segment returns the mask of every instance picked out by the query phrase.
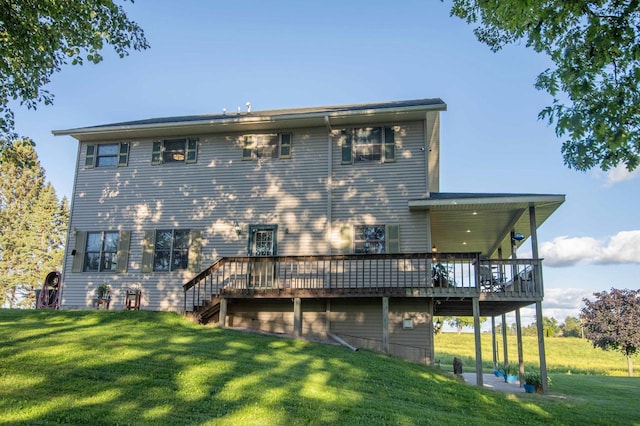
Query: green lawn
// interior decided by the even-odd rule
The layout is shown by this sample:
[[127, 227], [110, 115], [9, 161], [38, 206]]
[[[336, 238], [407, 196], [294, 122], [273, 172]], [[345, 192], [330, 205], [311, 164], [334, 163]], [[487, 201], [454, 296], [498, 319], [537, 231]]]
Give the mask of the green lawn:
[[[554, 373], [552, 395], [510, 394], [480, 389], [460, 383], [438, 370], [366, 351], [353, 352], [343, 347], [276, 338], [194, 325], [177, 314], [136, 311], [24, 311], [0, 310], [0, 424], [254, 424], [258, 425], [323, 424], [537, 424], [640, 424], [637, 396], [640, 392], [640, 379]], [[446, 353], [461, 352], [455, 348]]]

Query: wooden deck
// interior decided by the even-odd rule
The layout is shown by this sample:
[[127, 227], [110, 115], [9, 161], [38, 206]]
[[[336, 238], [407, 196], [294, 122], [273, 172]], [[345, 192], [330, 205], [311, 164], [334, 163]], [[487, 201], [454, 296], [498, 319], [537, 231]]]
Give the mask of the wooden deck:
[[472, 300], [477, 298], [480, 303], [481, 316], [496, 315], [542, 300], [541, 260], [537, 259], [481, 259], [477, 253], [411, 253], [407, 254], [234, 257], [221, 258], [211, 266], [183, 285], [185, 296], [185, 312], [198, 309], [217, 297], [232, 299], [263, 298], [358, 298], [371, 297], [434, 298], [436, 315], [472, 315]]

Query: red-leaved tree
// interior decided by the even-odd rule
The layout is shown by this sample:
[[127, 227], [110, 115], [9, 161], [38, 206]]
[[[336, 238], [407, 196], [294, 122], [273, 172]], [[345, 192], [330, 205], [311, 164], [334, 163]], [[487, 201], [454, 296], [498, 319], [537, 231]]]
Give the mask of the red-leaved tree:
[[633, 369], [632, 356], [637, 353], [640, 348], [640, 290], [617, 289], [612, 288], [610, 292], [604, 292], [594, 293], [595, 301], [583, 299], [586, 306], [582, 308], [580, 316], [586, 333], [586, 338], [592, 341], [594, 347], [599, 347], [604, 350], [619, 350], [627, 357], [629, 376], [633, 376]]

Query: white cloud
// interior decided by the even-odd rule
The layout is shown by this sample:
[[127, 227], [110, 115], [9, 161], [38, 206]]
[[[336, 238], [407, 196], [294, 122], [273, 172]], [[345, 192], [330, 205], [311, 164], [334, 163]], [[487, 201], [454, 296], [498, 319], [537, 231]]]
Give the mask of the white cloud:
[[620, 164], [606, 174], [606, 181], [605, 186], [612, 186], [618, 183], [629, 180], [633, 179], [640, 175], [640, 168], [636, 168], [633, 172], [629, 172], [623, 164]]
[[605, 264], [640, 263], [640, 230], [633, 231], [622, 231], [607, 240], [601, 240], [590, 237], [570, 237], [564, 236], [558, 237], [551, 241], [542, 243], [540, 247], [541, 257], [545, 259], [545, 265], [558, 267], [574, 265], [580, 263]]

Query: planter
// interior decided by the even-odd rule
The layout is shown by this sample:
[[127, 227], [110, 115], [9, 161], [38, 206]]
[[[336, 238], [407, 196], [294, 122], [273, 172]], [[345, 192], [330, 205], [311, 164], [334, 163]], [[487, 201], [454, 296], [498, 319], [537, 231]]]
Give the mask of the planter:
[[523, 386], [525, 390], [526, 393], [535, 393], [536, 391], [536, 386], [534, 385], [528, 384], [524, 384]]
[[518, 376], [516, 375], [509, 375], [505, 376], [505, 382], [510, 383], [516, 383], [518, 380]]

